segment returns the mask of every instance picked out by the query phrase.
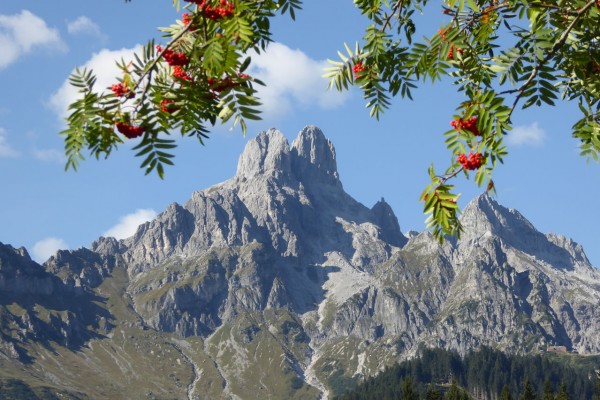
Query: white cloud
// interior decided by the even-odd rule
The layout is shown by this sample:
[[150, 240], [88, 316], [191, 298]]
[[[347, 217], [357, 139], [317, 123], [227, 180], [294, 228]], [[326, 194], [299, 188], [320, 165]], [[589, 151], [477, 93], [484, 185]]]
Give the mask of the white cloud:
[[533, 122], [533, 123], [529, 125], [515, 126], [512, 130], [508, 132], [506, 140], [509, 145], [520, 146], [533, 146], [537, 147], [542, 145], [545, 139], [545, 134], [544, 130], [539, 127], [537, 122]]
[[124, 239], [132, 236], [140, 225], [155, 218], [157, 214], [153, 209], [137, 209], [134, 213], [128, 214], [120, 218], [118, 223], [103, 234], [106, 237], [114, 237], [117, 239]]
[[8, 143], [6, 131], [2, 128], [0, 128], [0, 158], [13, 158], [17, 157], [21, 154], [16, 150]]
[[[105, 90], [117, 81], [117, 77], [123, 74], [116, 65], [117, 61], [125, 60], [127, 62], [134, 59], [134, 53], [141, 51], [141, 45], [132, 48], [125, 48], [118, 50], [112, 50], [104, 49], [99, 52], [92, 55], [91, 59], [86, 62], [81, 68], [92, 69], [97, 79], [94, 89], [98, 91]], [[68, 114], [68, 105], [74, 102], [78, 97], [77, 88], [73, 87], [66, 78], [61, 87], [50, 97], [49, 104], [55, 111], [62, 121]]]
[[32, 258], [39, 263], [46, 261], [49, 257], [55, 254], [58, 250], [63, 249], [68, 249], [68, 244], [62, 239], [54, 237], [49, 237], [39, 241], [34, 244], [32, 252]]
[[20, 14], [12, 15], [0, 15], [0, 47], [2, 50], [0, 53], [0, 69], [6, 67], [18, 60], [19, 57], [30, 52], [35, 47], [48, 47], [63, 52], [67, 50], [67, 46], [61, 39], [58, 30], [48, 27], [45, 21], [28, 11], [23, 9]]
[[258, 94], [263, 104], [262, 109], [265, 114], [271, 116], [282, 116], [290, 112], [297, 105], [304, 108], [314, 105], [324, 109], [334, 108], [342, 104], [348, 97], [348, 93], [341, 94], [336, 91], [327, 91], [327, 80], [322, 77], [325, 68], [329, 66], [327, 60], [313, 60], [301, 51], [292, 49], [280, 43], [271, 43], [265, 52], [252, 57], [252, 64], [249, 73], [253, 76], [265, 82], [266, 87], [257, 86]]
[[101, 31], [99, 26], [89, 18], [85, 16], [79, 16], [76, 20], [68, 22], [67, 29], [69, 33], [74, 35], [79, 34], [84, 34], [99, 37], [97, 38], [106, 39], [105, 35]]
[[57, 149], [33, 149], [32, 153], [35, 158], [41, 161], [48, 162], [64, 163], [66, 160], [65, 156], [63, 152]]

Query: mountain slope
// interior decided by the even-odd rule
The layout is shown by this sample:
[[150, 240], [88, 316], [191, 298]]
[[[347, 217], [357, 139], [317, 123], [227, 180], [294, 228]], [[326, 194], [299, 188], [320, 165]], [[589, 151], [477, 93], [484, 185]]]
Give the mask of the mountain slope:
[[[361, 377], [414, 354], [420, 344], [465, 352], [484, 344], [515, 353], [539, 351], [551, 343], [584, 353], [600, 353], [600, 273], [591, 266], [580, 246], [562, 236], [541, 234], [517, 211], [504, 208], [484, 194], [473, 200], [461, 215], [465, 233], [461, 239], [440, 244], [426, 232], [406, 238], [390, 206], [382, 200], [369, 209], [345, 193], [337, 171], [335, 148], [317, 127], [305, 127], [291, 145], [280, 132], [270, 129], [249, 142], [240, 158], [234, 178], [194, 194], [185, 205], [172, 204], [152, 221], [145, 223], [128, 239], [99, 238], [88, 250], [60, 251], [41, 267], [30, 260], [24, 251], [0, 245], [0, 279], [2, 320], [0, 349], [1, 377], [23, 379], [37, 386], [48, 385], [93, 398], [243, 398], [325, 398], [341, 391]], [[44, 325], [26, 323], [31, 320], [42, 320], [45, 313], [60, 315]], [[49, 303], [48, 296], [60, 293], [61, 303]]]

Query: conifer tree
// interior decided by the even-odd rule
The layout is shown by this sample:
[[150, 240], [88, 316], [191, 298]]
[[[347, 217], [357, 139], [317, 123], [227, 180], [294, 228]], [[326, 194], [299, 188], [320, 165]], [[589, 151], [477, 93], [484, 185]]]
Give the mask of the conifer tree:
[[555, 400], [554, 394], [551, 382], [547, 379], [545, 382], [543, 391], [542, 396], [542, 400]]
[[571, 400], [571, 398], [567, 389], [566, 385], [563, 380], [560, 386], [558, 392], [556, 396], [556, 400]]
[[463, 390], [458, 386], [457, 382], [453, 378], [451, 386], [447, 392], [446, 393], [444, 397], [445, 400], [469, 400], [470, 398], [467, 392]]
[[600, 400], [600, 370], [596, 370], [596, 378], [595, 391], [594, 400]]
[[503, 389], [502, 390], [500, 400], [513, 400], [513, 398], [510, 392], [508, 385], [504, 385]]
[[413, 386], [410, 376], [407, 376], [404, 381], [402, 385], [402, 400], [418, 400], [418, 396], [415, 392]]
[[440, 391], [431, 385], [427, 390], [425, 399], [428, 400], [443, 400], [443, 397]]
[[525, 383], [525, 384], [522, 395], [521, 394], [520, 400], [536, 400], [537, 398], [536, 392], [534, 388], [529, 379], [527, 379]]

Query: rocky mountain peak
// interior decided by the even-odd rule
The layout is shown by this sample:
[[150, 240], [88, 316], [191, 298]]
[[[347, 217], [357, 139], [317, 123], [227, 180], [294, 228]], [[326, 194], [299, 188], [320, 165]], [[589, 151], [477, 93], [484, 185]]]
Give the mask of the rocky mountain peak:
[[374, 218], [374, 222], [382, 229], [382, 238], [389, 243], [395, 246], [401, 247], [405, 245], [408, 239], [401, 233], [400, 226], [391, 206], [382, 198], [371, 208]]
[[307, 126], [300, 132], [298, 136], [290, 146], [286, 138], [280, 131], [273, 129], [260, 133], [253, 139], [248, 142], [239, 160], [236, 175], [237, 179], [247, 180], [258, 177], [273, 177], [277, 179], [292, 179], [299, 182], [314, 184], [324, 184], [342, 187], [337, 170], [335, 150], [331, 141], [327, 139], [319, 128], [314, 126]]
[[282, 176], [289, 175], [291, 170], [290, 155], [290, 150], [288, 142], [284, 135], [279, 131], [275, 129], [271, 129], [265, 132], [261, 132], [256, 138], [248, 142], [239, 160], [236, 175], [235, 177], [249, 179], [261, 175], [273, 175], [277, 177]]
[[591, 267], [581, 247], [572, 241], [556, 235], [545, 235], [538, 231], [519, 211], [501, 206], [487, 194], [482, 194], [471, 201], [465, 208], [461, 217], [461, 221], [465, 233], [461, 238], [460, 243], [469, 246], [474, 243], [484, 241], [488, 239], [500, 240], [504, 245], [548, 263], [556, 268], [566, 270], [583, 269], [587, 270]]
[[292, 144], [291, 149], [292, 157], [292, 168], [299, 181], [309, 181], [336, 185], [341, 187], [341, 183], [338, 175], [335, 150], [331, 141], [326, 139], [322, 131], [317, 126], [306, 126], [299, 134]]
[[503, 207], [487, 195], [478, 196], [463, 210], [463, 237], [440, 244], [430, 232], [402, 234], [393, 209], [383, 198], [369, 209], [346, 193], [339, 182], [334, 147], [317, 127], [305, 127], [291, 146], [278, 130], [265, 131], [247, 143], [235, 177], [194, 194], [184, 205], [174, 203], [126, 239], [100, 238], [88, 249], [60, 251], [42, 266], [31, 260], [26, 251], [0, 243], [0, 372], [26, 374], [52, 386], [74, 388], [86, 398], [227, 398], [324, 399], [340, 393], [352, 383], [402, 359], [415, 356], [422, 346], [451, 348], [463, 354], [483, 344], [514, 352], [538, 352], [551, 343], [582, 353], [600, 353], [600, 272], [592, 268], [579, 245], [563, 236], [538, 232], [518, 211]]
[[469, 203], [465, 208], [461, 217], [461, 222], [466, 233], [469, 239], [473, 239], [478, 237], [496, 235], [504, 238], [535, 233], [541, 235], [529, 221], [520, 213], [516, 210], [506, 208], [500, 205], [486, 193], [478, 196]]

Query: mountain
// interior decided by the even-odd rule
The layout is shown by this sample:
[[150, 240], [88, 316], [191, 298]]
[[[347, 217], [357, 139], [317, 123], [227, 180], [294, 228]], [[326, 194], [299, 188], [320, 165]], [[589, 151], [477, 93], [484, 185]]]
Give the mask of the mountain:
[[172, 204], [152, 221], [142, 224], [129, 239], [100, 238], [87, 249], [60, 251], [41, 266], [31, 261], [25, 250], [0, 244], [0, 378], [21, 380], [33, 387], [45, 387], [77, 398], [236, 399], [317, 399], [341, 392], [365, 375], [374, 375], [388, 365], [413, 356], [420, 346], [442, 347], [462, 353], [485, 344], [512, 353], [540, 352], [551, 344], [587, 354], [600, 352], [600, 272], [590, 265], [581, 247], [565, 237], [538, 232], [518, 211], [505, 208], [486, 195], [477, 196], [462, 212], [463, 237], [440, 244], [427, 232], [404, 236], [392, 209], [383, 199], [369, 209], [345, 193], [337, 169], [335, 148], [317, 127], [304, 127], [292, 144], [276, 129], [261, 133], [246, 145], [234, 178], [193, 194], [185, 205]]

